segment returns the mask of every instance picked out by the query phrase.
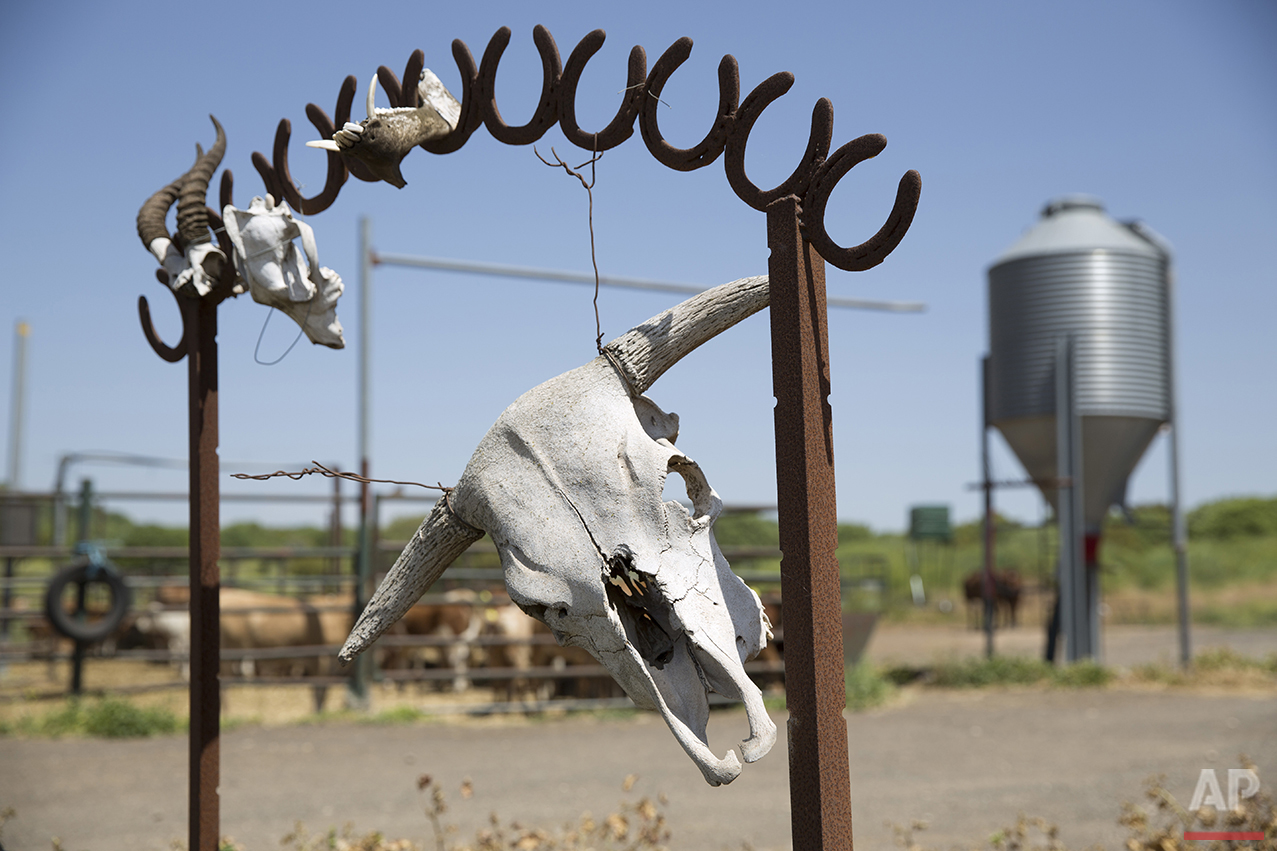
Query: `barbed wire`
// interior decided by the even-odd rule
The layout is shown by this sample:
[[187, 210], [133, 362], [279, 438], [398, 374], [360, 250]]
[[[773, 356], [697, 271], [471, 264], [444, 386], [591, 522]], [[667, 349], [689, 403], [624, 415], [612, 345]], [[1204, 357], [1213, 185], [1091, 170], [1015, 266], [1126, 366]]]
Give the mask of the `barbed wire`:
[[299, 472], [276, 471], [272, 473], [255, 475], [244, 473], [234, 473], [229, 475], [233, 478], [244, 480], [265, 480], [278, 477], [284, 477], [294, 480], [298, 480], [306, 476], [316, 474], [329, 478], [344, 479], [366, 484], [379, 483], [416, 486], [427, 489], [438, 490], [446, 494], [454, 489], [438, 483], [434, 486], [416, 482], [376, 479], [364, 477], [357, 474], [332, 470], [313, 460], [314, 468], [304, 468]]

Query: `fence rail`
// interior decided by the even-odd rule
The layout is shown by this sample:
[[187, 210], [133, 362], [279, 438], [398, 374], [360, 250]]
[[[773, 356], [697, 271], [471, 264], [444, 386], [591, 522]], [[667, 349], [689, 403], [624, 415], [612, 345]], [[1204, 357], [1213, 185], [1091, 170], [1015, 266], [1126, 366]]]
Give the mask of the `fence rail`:
[[[570, 681], [612, 681], [601, 664], [534, 664], [515, 666], [493, 661], [492, 652], [520, 649], [544, 656], [558, 646], [552, 634], [504, 635], [484, 633], [468, 637], [440, 634], [387, 634], [374, 647], [414, 657], [409, 668], [373, 667], [373, 681], [447, 688], [461, 676], [468, 682], [502, 686], [518, 681], [542, 685]], [[68, 650], [72, 644], [52, 636], [37, 640], [16, 641], [13, 633], [30, 636], [43, 619], [43, 593], [54, 569], [79, 557], [73, 546], [23, 543], [0, 542], [0, 559], [7, 567], [0, 581], [4, 596], [0, 611], [0, 666], [40, 660], [51, 664], [76, 659], [90, 667], [118, 662], [167, 664], [176, 669], [189, 661], [189, 654], [171, 648], [117, 649], [98, 646]], [[220, 549], [224, 588], [267, 590], [303, 600], [303, 608], [279, 605], [222, 608], [222, 616], [352, 613], [353, 602], [305, 599], [321, 593], [353, 596], [359, 547], [339, 545], [341, 527], [334, 526], [325, 532], [334, 536], [332, 545], [225, 546]], [[219, 658], [224, 664], [220, 686], [344, 686], [352, 682], [353, 668], [337, 673], [332, 664], [340, 645], [314, 642], [300, 645], [221, 649]], [[185, 611], [188, 546], [106, 546], [109, 557], [120, 562], [137, 611]], [[451, 589], [468, 588], [476, 593], [470, 600], [448, 592], [423, 595], [420, 604], [489, 608], [511, 604], [504, 595], [503, 573], [495, 546], [487, 538], [479, 540], [449, 570], [444, 580]], [[774, 546], [723, 547], [724, 554], [745, 581], [773, 596], [780, 583], [779, 552]], [[526, 695], [502, 703], [453, 705], [437, 711], [495, 712], [630, 706], [624, 697], [529, 699]], [[87, 694], [130, 694], [187, 687], [175, 672], [172, 680], [83, 688]], [[372, 542], [374, 580], [388, 569], [407, 541], [375, 538]], [[294, 660], [305, 661], [309, 674], [281, 675], [272, 669], [254, 676], [241, 675], [242, 664]], [[776, 654], [746, 664], [746, 672], [775, 682], [783, 680], [784, 661]], [[186, 494], [146, 493], [95, 493], [94, 501], [184, 499]], [[30, 686], [0, 693], [0, 702], [62, 695], [66, 692]], [[885, 576], [867, 577], [847, 585], [885, 592]], [[300, 573], [288, 568], [305, 559], [325, 562], [322, 573]], [[51, 569], [37, 568], [43, 575], [31, 575], [31, 568], [15, 573], [14, 566], [28, 560], [46, 561]], [[472, 655], [471, 663], [460, 670], [446, 663], [451, 654]], [[382, 500], [407, 501], [393, 495], [374, 496], [374, 525]], [[334, 496], [315, 496], [291, 500], [334, 504]], [[775, 510], [771, 505], [736, 508], [750, 512]], [[749, 567], [759, 562], [776, 562], [770, 570]], [[428, 662], [412, 650], [436, 654]], [[784, 642], [779, 628], [771, 646]]]

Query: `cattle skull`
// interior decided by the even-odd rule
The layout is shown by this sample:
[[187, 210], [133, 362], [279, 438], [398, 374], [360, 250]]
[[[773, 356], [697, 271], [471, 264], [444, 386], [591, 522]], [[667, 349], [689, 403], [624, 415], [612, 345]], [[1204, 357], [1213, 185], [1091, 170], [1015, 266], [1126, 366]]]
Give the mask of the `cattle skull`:
[[[732, 781], [742, 770], [734, 751], [719, 759], [709, 748], [706, 731], [710, 690], [744, 703], [751, 731], [740, 752], [747, 763], [763, 757], [775, 742], [776, 730], [742, 664], [758, 653], [772, 633], [756, 594], [731, 571], [713, 536], [712, 526], [723, 505], [696, 462], [675, 447], [679, 420], [642, 395], [660, 375], [697, 346], [768, 304], [768, 279], [760, 276], [713, 288], [655, 317], [608, 344], [598, 358], [530, 390], [508, 407], [478, 446], [457, 486], [434, 507], [372, 598], [339, 654], [346, 662], [365, 649], [419, 598], [459, 554], [486, 531], [498, 548], [510, 597], [527, 613], [546, 623], [561, 644], [581, 646], [603, 664], [638, 706], [659, 711], [678, 741], [713, 786]], [[683, 477], [693, 509], [661, 500], [666, 477], [673, 472]]]
[[[277, 203], [269, 194], [264, 197], [253, 197], [247, 210], [240, 210], [229, 204], [223, 209], [223, 218], [228, 236], [233, 244], [237, 272], [246, 283], [254, 301], [277, 308], [295, 320], [312, 342], [335, 348], [344, 348], [342, 329], [336, 315], [336, 303], [343, 291], [343, 282], [334, 270], [319, 265], [313, 230], [308, 224], [295, 218], [292, 210], [284, 200]], [[293, 241], [300, 237], [301, 247]]]

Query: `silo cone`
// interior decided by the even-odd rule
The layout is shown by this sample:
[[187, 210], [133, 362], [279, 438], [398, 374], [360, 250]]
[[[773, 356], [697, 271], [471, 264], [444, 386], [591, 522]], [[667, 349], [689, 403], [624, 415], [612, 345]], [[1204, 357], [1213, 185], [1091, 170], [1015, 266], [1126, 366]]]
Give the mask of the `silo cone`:
[[[1098, 648], [1098, 550], [1102, 521], [1112, 505], [1123, 500], [1128, 477], [1170, 413], [1168, 353], [1168, 305], [1169, 253], [1148, 237], [1146, 228], [1122, 225], [1107, 216], [1100, 201], [1086, 196], [1070, 196], [1049, 202], [1037, 224], [993, 262], [988, 271], [990, 345], [989, 416], [1062, 521], [1077, 514], [1076, 528], [1085, 530], [1086, 587], [1074, 611], [1061, 613], [1071, 660], [1093, 655]], [[1062, 437], [1057, 418], [1059, 389], [1069, 384], [1079, 439], [1081, 494], [1074, 511], [1062, 505], [1057, 456]], [[1063, 344], [1069, 345], [1072, 376], [1057, 375]], [[1067, 555], [1069, 529], [1061, 528], [1062, 553]], [[1069, 566], [1062, 564], [1062, 587]]]

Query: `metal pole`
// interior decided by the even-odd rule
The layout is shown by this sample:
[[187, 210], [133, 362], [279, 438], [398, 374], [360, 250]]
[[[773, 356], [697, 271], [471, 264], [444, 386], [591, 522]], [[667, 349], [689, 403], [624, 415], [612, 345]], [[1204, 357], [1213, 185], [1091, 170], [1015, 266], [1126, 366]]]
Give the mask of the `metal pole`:
[[[360, 267], [360, 328], [358, 393], [359, 415], [357, 440], [362, 476], [368, 477], [370, 425], [370, 372], [372, 275], [371, 222], [366, 216], [359, 219], [360, 228], [359, 243]], [[361, 500], [369, 487], [366, 483], [361, 486]]]
[[[331, 547], [341, 548], [343, 534], [341, 512], [341, 505], [342, 501], [341, 486], [342, 479], [338, 477], [333, 477], [333, 498], [330, 521], [330, 534], [329, 541]], [[330, 562], [330, 572], [335, 575], [340, 575], [342, 566], [342, 560], [340, 555], [335, 555]], [[334, 469], [340, 468], [334, 465]]]
[[29, 326], [24, 320], [18, 320], [15, 330], [15, 350], [12, 391], [12, 401], [7, 483], [11, 491], [21, 491], [22, 434], [25, 415], [25, 397], [27, 341], [29, 334]]
[[[82, 544], [91, 539], [92, 512], [92, 483], [89, 478], [82, 479], [78, 517], [78, 539]], [[78, 696], [82, 693], [83, 665], [87, 643], [78, 639], [74, 641], [71, 662], [71, 673], [69, 691], [71, 695]], [[75, 613], [78, 619], [84, 619], [86, 610], [86, 583], [80, 582], [77, 589]]]
[[66, 472], [73, 456], [64, 454], [60, 459], [56, 476], [54, 494], [54, 511], [53, 542], [54, 546], [63, 546], [66, 542], [67, 513], [66, 498], [64, 487]]
[[993, 504], [993, 485], [990, 472], [989, 431], [989, 392], [990, 358], [986, 355], [981, 361], [982, 414], [981, 445], [984, 498], [984, 541], [982, 589], [986, 658], [992, 658], [994, 654], [994, 623], [995, 601], [993, 572], [995, 560], [995, 518]]
[[[596, 276], [567, 271], [439, 258], [379, 253], [373, 258], [376, 264], [457, 272], [487, 276], [508, 277], [588, 285], [593, 287], [596, 283]], [[706, 291], [702, 287], [618, 276], [598, 276], [597, 282], [600, 286], [683, 294], [696, 294]], [[857, 309], [909, 313], [926, 311], [926, 303], [872, 300], [849, 298], [826, 298], [827, 308]]]
[[190, 614], [191, 624], [190, 675], [189, 790], [189, 848], [193, 851], [217, 851], [220, 818], [218, 789], [220, 769], [220, 698], [218, 678], [220, 626], [219, 523], [218, 394], [217, 301], [184, 298], [180, 300], [187, 343], [189, 407]]
[[1172, 511], [1172, 545], [1175, 552], [1178, 614], [1179, 650], [1181, 666], [1186, 669], [1191, 666], [1192, 657], [1190, 636], [1189, 573], [1186, 530], [1181, 503], [1179, 437], [1180, 422], [1178, 416], [1173, 339], [1174, 329], [1173, 318], [1175, 281], [1168, 254], [1163, 253], [1167, 265], [1166, 324], [1167, 349], [1166, 353], [1168, 406], [1171, 428], [1169, 438], [1170, 483]]
[[842, 643], [840, 574], [836, 556], [837, 534], [828, 341], [823, 260], [800, 234], [798, 198], [787, 195], [767, 207], [775, 421], [782, 596], [785, 601], [786, 673], [792, 837], [794, 851], [852, 849], [852, 822], [846, 721], [842, 715], [847, 701]]
[[78, 541], [87, 542], [91, 537], [92, 505], [92, 481], [86, 477], [81, 484], [78, 517]]
[[1057, 478], [1061, 480], [1057, 501], [1057, 512], [1059, 525], [1061, 630], [1067, 639], [1067, 661], [1072, 662], [1089, 656], [1089, 629], [1085, 617], [1088, 601], [1086, 582], [1080, 420], [1076, 406], [1075, 363], [1075, 340], [1066, 334], [1058, 341], [1056, 359], [1056, 382]]
[[[359, 252], [360, 258], [360, 314], [358, 450], [361, 476], [367, 479], [370, 475], [370, 379], [371, 322], [373, 267], [371, 222], [366, 216], [360, 218]], [[353, 600], [353, 615], [357, 620], [370, 596], [371, 560], [371, 500], [370, 485], [365, 482], [360, 484], [359, 551]], [[362, 654], [354, 662], [355, 667], [349, 686], [348, 703], [354, 707], [363, 708], [367, 706], [370, 654]]]

